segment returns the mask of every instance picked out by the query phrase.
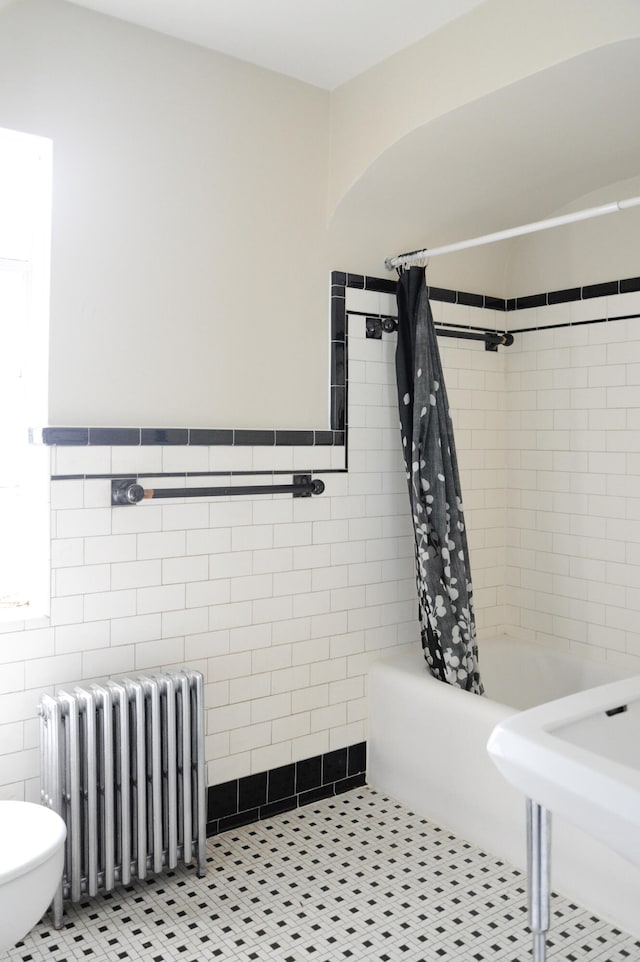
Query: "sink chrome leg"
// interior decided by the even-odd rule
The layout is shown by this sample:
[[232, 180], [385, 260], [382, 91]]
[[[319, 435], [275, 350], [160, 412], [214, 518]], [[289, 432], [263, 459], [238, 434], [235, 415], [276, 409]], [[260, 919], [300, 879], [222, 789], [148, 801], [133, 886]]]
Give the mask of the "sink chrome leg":
[[63, 925], [63, 886], [61, 882], [57, 889], [52, 902], [51, 907], [54, 928], [57, 930], [61, 929]]
[[533, 962], [546, 962], [546, 935], [550, 926], [550, 893], [551, 889], [550, 868], [551, 833], [551, 817], [550, 812], [531, 799], [527, 799], [527, 843], [529, 923], [533, 938]]

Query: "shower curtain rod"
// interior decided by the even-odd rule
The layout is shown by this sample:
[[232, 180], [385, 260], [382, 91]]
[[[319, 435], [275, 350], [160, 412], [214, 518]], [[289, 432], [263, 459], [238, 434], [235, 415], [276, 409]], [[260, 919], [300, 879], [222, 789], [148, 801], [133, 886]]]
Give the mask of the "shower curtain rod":
[[385, 266], [389, 271], [399, 267], [408, 267], [430, 257], [462, 250], [487, 244], [543, 230], [624, 210], [631, 207], [640, 206], [640, 197], [634, 197], [629, 199], [613, 202], [572, 213], [558, 216], [508, 229], [430, 249], [409, 252], [385, 259]]

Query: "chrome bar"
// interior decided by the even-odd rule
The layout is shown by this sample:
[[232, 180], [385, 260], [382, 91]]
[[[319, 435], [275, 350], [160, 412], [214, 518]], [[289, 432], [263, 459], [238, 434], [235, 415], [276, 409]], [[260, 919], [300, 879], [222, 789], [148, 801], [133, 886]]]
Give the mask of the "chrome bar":
[[195, 778], [197, 833], [197, 871], [198, 877], [204, 877], [206, 873], [206, 784], [204, 730], [204, 679], [200, 672], [185, 671], [185, 673], [190, 679], [192, 687], [192, 715], [195, 719], [195, 723], [192, 727], [192, 736], [194, 749], [192, 753], [194, 759], [193, 766]]
[[529, 223], [429, 249], [409, 252], [385, 259], [385, 267], [389, 270], [399, 267], [405, 267], [420, 263], [432, 257], [484, 245], [567, 224], [624, 210], [631, 207], [640, 205], [640, 197], [634, 197], [620, 201], [616, 201], [583, 210], [557, 216], [544, 220]]
[[176, 709], [176, 760], [177, 782], [177, 825], [178, 845], [182, 852], [182, 857], [185, 864], [190, 865], [193, 857], [192, 820], [191, 763], [191, 719], [189, 681], [184, 672], [167, 672], [173, 684]]
[[116, 863], [119, 868], [120, 880], [125, 886], [131, 882], [132, 842], [131, 805], [131, 784], [129, 702], [127, 688], [121, 683], [109, 681], [105, 685], [111, 692], [115, 709], [114, 719], [116, 726], [115, 760], [116, 764], [115, 784], [116, 792], [116, 846], [117, 850]]
[[85, 738], [84, 749], [84, 760], [86, 764], [84, 784], [81, 789], [85, 808], [85, 861], [87, 893], [91, 896], [96, 896], [98, 889], [98, 822], [97, 799], [97, 767], [96, 704], [94, 695], [86, 690], [77, 687], [74, 691], [83, 710], [80, 715], [85, 717], [83, 729]]
[[136, 867], [137, 877], [144, 881], [147, 871], [147, 796], [146, 773], [146, 703], [143, 687], [139, 679], [133, 679], [125, 678], [123, 683], [135, 707], [134, 713], [135, 739], [133, 746], [132, 780], [135, 790], [135, 802], [134, 806], [135, 820], [134, 829], [136, 837]]
[[114, 798], [114, 755], [113, 732], [113, 702], [111, 692], [103, 686], [93, 685], [91, 689], [96, 701], [96, 708], [100, 707], [102, 714], [99, 725], [98, 752], [99, 772], [98, 804], [99, 848], [104, 876], [103, 886], [108, 892], [115, 886], [115, 838], [116, 834]]
[[82, 858], [81, 810], [80, 759], [80, 731], [77, 700], [74, 695], [62, 690], [58, 695], [62, 705], [62, 714], [66, 719], [63, 737], [66, 741], [64, 754], [65, 760], [63, 799], [63, 809], [65, 821], [67, 825], [67, 861], [66, 878], [70, 888], [70, 894], [73, 901], [78, 901], [81, 896]]
[[150, 781], [148, 798], [151, 803], [152, 859], [153, 871], [157, 873], [161, 872], [163, 861], [163, 846], [162, 831], [163, 827], [162, 804], [162, 774], [161, 741], [160, 692], [158, 683], [155, 679], [148, 677], [141, 678], [147, 700], [147, 705], [150, 709], [147, 727], [147, 736], [150, 747], [151, 758], [147, 760], [150, 770], [147, 774]]
[[161, 754], [163, 769], [162, 775], [165, 792], [164, 816], [163, 821], [167, 827], [166, 849], [168, 866], [171, 870], [176, 867], [178, 860], [178, 816], [177, 793], [177, 758], [176, 699], [176, 689], [173, 680], [167, 675], [154, 676], [159, 686], [163, 708], [161, 717], [162, 723]]
[[[49, 702], [48, 718], [46, 720], [48, 730], [47, 739], [48, 774], [47, 783], [47, 805], [63, 817], [62, 783], [62, 774], [60, 762], [62, 755], [62, 739], [63, 735], [62, 720], [62, 705], [60, 700], [51, 698]], [[64, 867], [59, 884], [53, 897], [52, 906], [53, 924], [56, 929], [61, 928], [63, 919], [64, 873]]]
[[143, 500], [158, 499], [224, 497], [281, 494], [291, 494], [294, 498], [320, 495], [325, 489], [325, 483], [319, 479], [312, 479], [310, 475], [294, 475], [292, 484], [255, 485], [241, 486], [185, 487], [175, 488], [145, 489], [139, 482], [132, 478], [111, 480], [111, 505], [116, 506], [137, 504]]
[[183, 836], [183, 857], [185, 862], [190, 865], [193, 859], [194, 851], [192, 808], [192, 748], [191, 743], [192, 735], [190, 684], [186, 673], [182, 672], [179, 676], [179, 680], [181, 696], [180, 701], [182, 716], [181, 722], [182, 768], [182, 814]]
[[[41, 802], [64, 817], [61, 779], [62, 775], [61, 768], [62, 704], [61, 700], [45, 695], [41, 698], [40, 711], [41, 765]], [[64, 872], [64, 868], [52, 901], [53, 926], [57, 929], [62, 928]], [[65, 844], [65, 854], [68, 847], [68, 832]]]
[[533, 947], [533, 962], [546, 962], [546, 938], [550, 925], [550, 898], [551, 890], [550, 867], [551, 832], [551, 817], [549, 811], [532, 800], [528, 798], [526, 803], [527, 823], [527, 845], [529, 925], [532, 933]]

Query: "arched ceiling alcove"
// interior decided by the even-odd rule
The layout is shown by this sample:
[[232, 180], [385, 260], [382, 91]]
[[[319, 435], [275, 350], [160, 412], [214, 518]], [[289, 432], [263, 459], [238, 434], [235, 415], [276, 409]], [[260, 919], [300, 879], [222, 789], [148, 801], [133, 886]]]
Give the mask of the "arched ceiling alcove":
[[[468, 104], [421, 127], [392, 146], [367, 169], [338, 206], [329, 226], [330, 259], [334, 269], [384, 276], [384, 257], [404, 251], [444, 244], [548, 217], [582, 196], [640, 174], [640, 129], [633, 106], [640, 101], [640, 40], [627, 40], [589, 51]], [[434, 259], [429, 269], [431, 283], [504, 295], [508, 286], [509, 242]]]

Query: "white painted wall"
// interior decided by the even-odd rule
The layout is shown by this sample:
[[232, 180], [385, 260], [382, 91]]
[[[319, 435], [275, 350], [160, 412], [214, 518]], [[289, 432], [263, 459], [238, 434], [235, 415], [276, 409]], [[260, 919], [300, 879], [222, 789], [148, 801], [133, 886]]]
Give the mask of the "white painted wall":
[[[640, 272], [638, 253], [638, 238], [640, 234], [640, 208], [630, 208], [624, 211], [518, 239], [511, 244], [507, 274], [507, 296], [522, 296], [637, 276]], [[640, 175], [613, 184], [583, 196], [559, 210], [558, 214], [582, 210], [625, 199], [640, 196]]]
[[[514, 124], [527, 82], [561, 69], [569, 76], [573, 61], [640, 37], [640, 10], [634, 1], [554, 3], [550, 0], [488, 0], [467, 15], [329, 94], [251, 65], [55, 0], [17, 0], [0, 11], [0, 125], [53, 137], [55, 154], [50, 373], [50, 424], [97, 425], [322, 428], [328, 426], [326, 329], [329, 267], [381, 274], [384, 255], [432, 241], [434, 229], [454, 240], [473, 232], [470, 226], [509, 216], [491, 200], [501, 178], [498, 164], [491, 187], [478, 165], [481, 152], [485, 171], [492, 155], [519, 143], [518, 135], [494, 144], [488, 101], [495, 96]], [[508, 284], [504, 253], [485, 250], [431, 265], [431, 283], [503, 295]], [[423, 169], [414, 136], [437, 127], [450, 180]], [[440, 201], [423, 210], [402, 171], [401, 158], [410, 170], [421, 172]], [[528, 180], [517, 193], [541, 206], [547, 189], [562, 204], [544, 162], [545, 182], [535, 195]], [[385, 155], [398, 176], [366, 179]], [[621, 143], [606, 140], [607, 156], [616, 157]], [[585, 95], [576, 105], [581, 117], [593, 100]], [[512, 172], [523, 168], [516, 155], [507, 163]], [[553, 134], [548, 143], [574, 142]], [[597, 80], [612, 70], [591, 70]], [[591, 156], [580, 141], [579, 157]]]
[[66, 425], [320, 428], [328, 426], [327, 383], [328, 267], [324, 248], [329, 101], [327, 92], [235, 60], [56, 0], [20, 0], [0, 11], [0, 125], [53, 138], [54, 154], [50, 377], [50, 423]]

